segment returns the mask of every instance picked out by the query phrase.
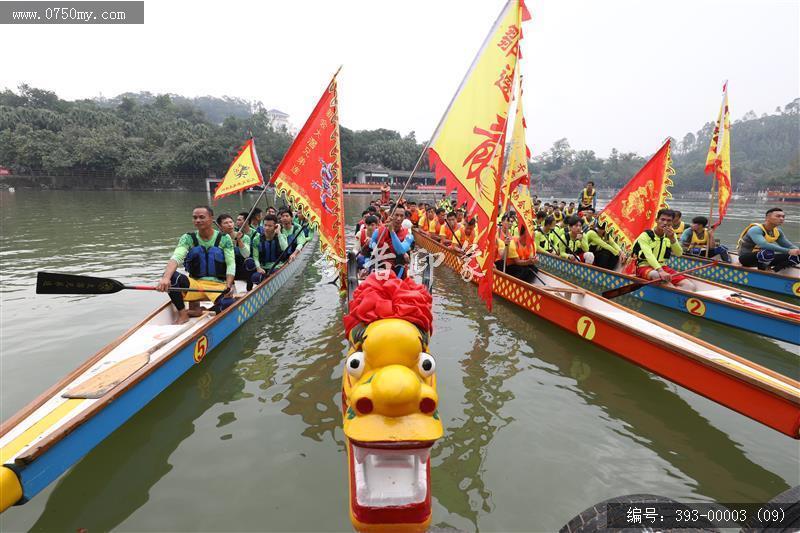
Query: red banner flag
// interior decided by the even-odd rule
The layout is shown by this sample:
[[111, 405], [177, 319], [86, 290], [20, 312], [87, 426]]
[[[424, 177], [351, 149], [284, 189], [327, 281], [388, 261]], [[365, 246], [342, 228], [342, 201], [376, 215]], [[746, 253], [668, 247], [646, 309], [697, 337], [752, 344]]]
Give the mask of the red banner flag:
[[605, 222], [613, 228], [620, 239], [626, 243], [628, 247], [632, 247], [633, 243], [644, 230], [651, 229], [655, 225], [656, 215], [659, 209], [668, 207], [666, 202], [671, 196], [668, 189], [673, 183], [670, 177], [675, 173], [671, 165], [670, 142], [669, 138], [659, 150], [609, 203], [603, 210], [599, 216], [600, 220]]
[[343, 270], [346, 253], [344, 227], [342, 181], [336, 76], [332, 80], [273, 175], [272, 180], [277, 188], [284, 193], [295, 208], [303, 211], [311, 226], [319, 229], [322, 250]]

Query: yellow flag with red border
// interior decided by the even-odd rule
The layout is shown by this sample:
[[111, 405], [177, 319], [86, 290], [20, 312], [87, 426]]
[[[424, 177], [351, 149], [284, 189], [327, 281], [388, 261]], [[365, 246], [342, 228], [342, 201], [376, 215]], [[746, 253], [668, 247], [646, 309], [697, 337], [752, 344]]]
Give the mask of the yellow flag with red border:
[[512, 131], [511, 142], [506, 148], [508, 155], [501, 196], [502, 202], [501, 213], [507, 212], [511, 194], [521, 185], [527, 188], [530, 183], [528, 167], [528, 160], [531, 155], [526, 143], [526, 125], [524, 117], [522, 101], [522, 78], [521, 73], [518, 77], [518, 85], [516, 99], [516, 110], [514, 122], [514, 127]]
[[478, 278], [478, 292], [491, 311], [493, 268], [496, 252], [496, 222], [500, 191], [501, 167], [510, 104], [522, 33], [521, 22], [529, 17], [522, 0], [508, 0], [462, 82], [447, 111], [431, 140], [429, 152], [430, 164], [438, 180], [444, 179], [448, 191], [456, 190], [459, 204], [466, 202], [470, 205], [468, 210], [476, 220], [477, 250], [474, 258], [475, 274]]
[[222, 180], [215, 190], [213, 198], [215, 201], [225, 196], [260, 185], [264, 184], [263, 176], [261, 172], [260, 166], [253, 138], [251, 138], [242, 146]]
[[713, 225], [718, 226], [725, 216], [732, 192], [730, 149], [730, 115], [728, 102], [727, 81], [723, 87], [723, 98], [718, 117], [712, 137], [706, 162], [705, 170], [706, 174], [713, 173], [718, 185], [718, 221]]

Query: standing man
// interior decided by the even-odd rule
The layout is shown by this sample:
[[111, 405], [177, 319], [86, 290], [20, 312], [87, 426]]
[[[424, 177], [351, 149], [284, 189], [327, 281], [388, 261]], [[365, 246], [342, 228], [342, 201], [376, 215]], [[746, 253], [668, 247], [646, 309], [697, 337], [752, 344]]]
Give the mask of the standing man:
[[593, 181], [588, 181], [585, 188], [581, 192], [578, 201], [578, 212], [591, 208], [593, 211], [596, 206], [596, 192]]
[[390, 197], [391, 189], [388, 183], [384, 182], [380, 188], [381, 194], [381, 205], [387, 205], [390, 201]]
[[[203, 312], [198, 302], [202, 300], [212, 300], [219, 296], [218, 292], [207, 294], [204, 290], [230, 291], [233, 287], [236, 268], [233, 243], [229, 237], [213, 228], [213, 210], [207, 206], [198, 206], [193, 209], [192, 216], [195, 231], [182, 235], [166, 267], [163, 275], [157, 284], [157, 291], [166, 292], [171, 288], [194, 288], [198, 292], [169, 292], [169, 296], [178, 313], [176, 324], [185, 323], [191, 317], [201, 316]], [[182, 263], [189, 276], [177, 272], [178, 265]], [[188, 311], [185, 305], [186, 301], [190, 302]]]
[[657, 214], [656, 228], [643, 231], [635, 241], [632, 251], [637, 261], [636, 275], [647, 280], [659, 280], [669, 282], [681, 288], [692, 291], [696, 290], [694, 283], [687, 277], [679, 274], [673, 269], [664, 263], [673, 255], [678, 256], [682, 255], [682, 248], [675, 235], [672, 225], [674, 216], [672, 211], [668, 209], [660, 209]]
[[740, 235], [738, 242], [739, 262], [744, 266], [762, 269], [770, 268], [775, 272], [800, 264], [800, 248], [787, 239], [780, 227], [785, 221], [785, 212], [780, 208], [771, 208], [766, 213], [764, 224], [750, 223]]

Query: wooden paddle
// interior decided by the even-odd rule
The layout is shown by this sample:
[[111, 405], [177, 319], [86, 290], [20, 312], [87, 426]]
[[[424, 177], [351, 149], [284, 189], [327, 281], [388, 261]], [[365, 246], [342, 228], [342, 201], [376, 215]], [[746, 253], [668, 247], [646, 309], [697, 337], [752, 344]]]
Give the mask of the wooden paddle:
[[179, 329], [147, 350], [119, 361], [111, 366], [62, 394], [63, 398], [82, 399], [96, 399], [101, 397], [132, 375], [141, 368], [149, 363], [151, 355], [171, 342], [194, 326], [197, 322], [190, 322]]
[[[660, 279], [656, 279], [654, 280], [636, 282], [603, 292], [601, 296], [607, 299], [612, 299], [635, 291], [647, 285], [664, 281]], [[695, 271], [717, 265], [717, 261], [698, 266], [671, 275], [674, 276], [683, 275]]]
[[[48, 272], [38, 272], [37, 277], [36, 294], [113, 294], [124, 289], [135, 290], [157, 290], [155, 286], [139, 285], [126, 285], [114, 279]], [[170, 288], [169, 292], [190, 292], [223, 293], [228, 290], [214, 290], [179, 288]]]

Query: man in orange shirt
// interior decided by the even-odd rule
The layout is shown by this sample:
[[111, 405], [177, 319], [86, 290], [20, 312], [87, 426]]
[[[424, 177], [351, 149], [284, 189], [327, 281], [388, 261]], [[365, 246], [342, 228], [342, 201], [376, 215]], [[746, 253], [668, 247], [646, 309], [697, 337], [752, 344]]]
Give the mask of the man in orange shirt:
[[414, 226], [418, 225], [420, 218], [420, 211], [419, 211], [416, 203], [410, 200], [407, 204], [407, 218], [411, 221]]
[[456, 239], [454, 246], [456, 249], [464, 253], [469, 252], [470, 248], [477, 242], [477, 235], [475, 231], [476, 221], [473, 217], [459, 228], [456, 233]]
[[420, 224], [420, 228], [426, 232], [433, 233], [434, 226], [436, 217], [434, 208], [429, 205], [426, 209], [425, 216], [422, 220]]
[[535, 264], [537, 261], [534, 241], [528, 233], [524, 224], [519, 227], [519, 236], [507, 240], [506, 273], [528, 283], [533, 283], [535, 279], [535, 275], [538, 270]]
[[446, 246], [451, 246], [454, 240], [453, 236], [460, 227], [457, 222], [456, 212], [451, 212], [446, 215], [445, 223], [440, 226], [439, 235], [439, 241]]

